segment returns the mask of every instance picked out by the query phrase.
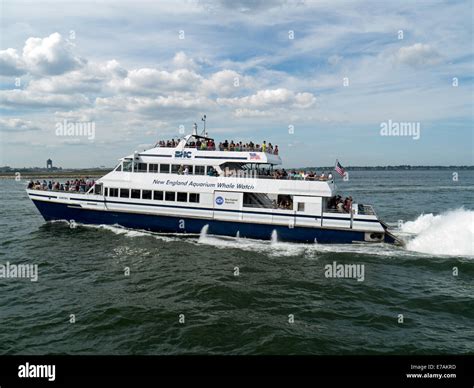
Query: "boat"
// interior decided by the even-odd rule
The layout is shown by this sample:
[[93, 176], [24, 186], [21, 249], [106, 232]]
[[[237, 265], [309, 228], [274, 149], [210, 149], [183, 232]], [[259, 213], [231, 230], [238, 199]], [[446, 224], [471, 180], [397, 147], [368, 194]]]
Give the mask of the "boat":
[[387, 225], [379, 220], [372, 205], [351, 203], [349, 211], [334, 208], [337, 190], [333, 174], [317, 176], [292, 175], [277, 167], [283, 163], [277, 149], [265, 143], [261, 145], [223, 142], [218, 147], [205, 129], [199, 135], [195, 123], [193, 132], [175, 141], [161, 141], [154, 146], [141, 152], [137, 151], [120, 159], [116, 167], [85, 189], [61, 184], [56, 190], [40, 185], [29, 184], [27, 194], [46, 221], [64, 220], [74, 224], [118, 225], [123, 227], [161, 233], [197, 234], [204, 230], [209, 234], [244, 238], [312, 243], [399, 243], [398, 239], [389, 231]]

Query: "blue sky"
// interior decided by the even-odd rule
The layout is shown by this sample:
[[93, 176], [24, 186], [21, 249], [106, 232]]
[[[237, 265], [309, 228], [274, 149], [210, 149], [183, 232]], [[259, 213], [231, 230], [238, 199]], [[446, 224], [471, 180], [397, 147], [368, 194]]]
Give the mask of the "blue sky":
[[[217, 139], [267, 141], [278, 144], [286, 166], [305, 166], [332, 165], [337, 157], [345, 165], [421, 164], [473, 164], [473, 6], [471, 1], [285, 1], [222, 0], [218, 1], [5, 1], [1, 3], [0, 78], [0, 108], [1, 164], [19, 167], [44, 165], [47, 158], [64, 167], [111, 166], [122, 156], [155, 143], [158, 139], [178, 137], [180, 124], [188, 131], [207, 113], [209, 133]], [[420, 136], [381, 136], [380, 126], [390, 120], [400, 124], [420, 125]], [[65, 120], [69, 123], [95, 123], [94, 136], [58, 136], [56, 127]]]

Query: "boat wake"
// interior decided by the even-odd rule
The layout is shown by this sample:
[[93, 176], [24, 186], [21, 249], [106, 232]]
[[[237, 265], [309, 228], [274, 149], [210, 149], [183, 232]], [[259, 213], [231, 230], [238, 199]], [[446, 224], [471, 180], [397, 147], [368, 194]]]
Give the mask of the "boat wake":
[[400, 236], [406, 241], [406, 248], [409, 250], [429, 254], [463, 256], [474, 257], [474, 211], [461, 208], [437, 215], [429, 214], [422, 214], [416, 220], [407, 222], [402, 225]]

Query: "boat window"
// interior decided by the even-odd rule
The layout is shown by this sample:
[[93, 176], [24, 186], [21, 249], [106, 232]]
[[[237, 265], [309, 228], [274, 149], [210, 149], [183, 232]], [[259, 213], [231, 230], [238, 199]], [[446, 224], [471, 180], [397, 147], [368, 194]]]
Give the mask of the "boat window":
[[108, 196], [108, 188], [105, 188], [104, 191], [104, 196]]
[[160, 173], [169, 173], [170, 171], [170, 165], [168, 164], [160, 164]]
[[171, 173], [174, 174], [178, 174], [180, 169], [180, 165], [173, 164], [171, 167]]
[[156, 191], [152, 192], [154, 193], [154, 200], [158, 200], [162, 201], [164, 197], [163, 196], [163, 191]]
[[195, 166], [195, 170], [194, 174], [197, 175], [205, 175], [205, 166]]
[[122, 171], [122, 163], [119, 163], [114, 170], [115, 171], [120, 171], [118, 172]]
[[188, 175], [193, 175], [193, 166], [191, 165], [187, 165], [189, 166], [185, 166], [185, 170], [187, 167], [188, 171]]
[[129, 189], [125, 189], [121, 188], [120, 191], [120, 197], [123, 198], [129, 198], [130, 192], [129, 194], [130, 190]]
[[292, 210], [293, 210], [293, 196], [291, 195], [278, 195], [277, 200], [277, 205], [279, 209]]
[[263, 193], [244, 193], [243, 198], [243, 207], [268, 208], [277, 208], [277, 203], [274, 195], [270, 196], [269, 194]]
[[158, 164], [150, 164], [148, 165], [149, 167], [149, 172], [152, 173], [157, 173], [158, 171]]
[[125, 160], [123, 163], [123, 171], [126, 172], [132, 172], [132, 162], [133, 164], [132, 160]]
[[102, 184], [95, 184], [94, 189], [94, 194], [99, 195], [103, 194], [102, 193]]
[[147, 164], [145, 163], [139, 163], [138, 162], [136, 171], [142, 173], [146, 173], [147, 171]]
[[176, 193], [174, 192], [165, 192], [165, 201], [175, 201], [176, 199]]
[[138, 189], [132, 189], [131, 192], [131, 198], [140, 199], [140, 190]]
[[110, 197], [118, 197], [119, 191], [119, 189], [117, 188], [111, 188], [110, 187], [109, 192]]
[[199, 203], [200, 200], [199, 195], [198, 193], [190, 193], [189, 196], [189, 202], [195, 203]]
[[304, 212], [305, 210], [305, 203], [298, 203], [298, 211], [300, 212]]
[[150, 190], [143, 190], [142, 193], [142, 199], [149, 200], [153, 199], [152, 198], [152, 191]]
[[180, 202], [187, 202], [187, 193], [185, 192], [178, 192], [177, 195], [177, 201]]

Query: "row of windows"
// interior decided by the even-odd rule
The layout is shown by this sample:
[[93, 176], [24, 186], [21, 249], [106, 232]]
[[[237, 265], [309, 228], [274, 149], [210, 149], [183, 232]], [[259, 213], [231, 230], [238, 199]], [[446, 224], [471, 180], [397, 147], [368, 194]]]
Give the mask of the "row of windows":
[[179, 192], [165, 191], [147, 190], [116, 188], [105, 188], [105, 196], [112, 197], [137, 199], [165, 201], [174, 201], [181, 202], [200, 203], [200, 194], [196, 193]]
[[[195, 166], [189, 165], [167, 164], [137, 163], [135, 167], [135, 172], [142, 173], [169, 173], [178, 174], [201, 175], [206, 175], [207, 172], [214, 170], [212, 166]], [[132, 161], [125, 161], [123, 164], [123, 171], [121, 163], [116, 169], [116, 171], [132, 172]]]

